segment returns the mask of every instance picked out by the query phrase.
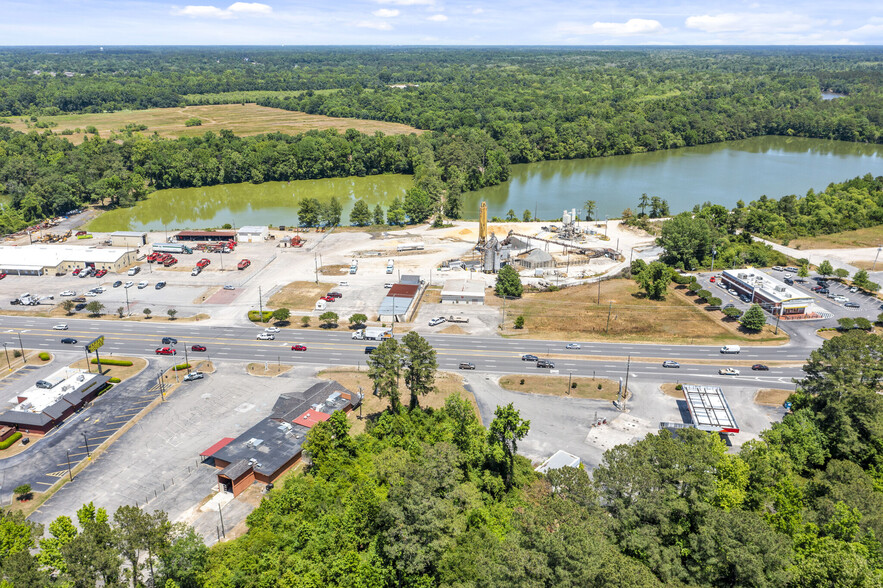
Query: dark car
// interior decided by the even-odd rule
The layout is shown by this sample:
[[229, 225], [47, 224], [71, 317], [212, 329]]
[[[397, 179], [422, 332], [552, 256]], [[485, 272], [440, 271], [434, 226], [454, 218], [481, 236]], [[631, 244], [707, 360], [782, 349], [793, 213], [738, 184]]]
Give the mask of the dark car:
[[338, 292], [330, 292], [325, 296], [329, 297], [334, 298], [342, 298], [342, 294]]
[[729, 303], [725, 305], [721, 308], [726, 309], [731, 308], [735, 308], [735, 305], [731, 303]]
[[763, 364], [754, 364], [751, 369], [755, 371], [769, 371], [769, 367]]
[[164, 281], [160, 281], [155, 284], [155, 289], [158, 290], [163, 288], [166, 286], [166, 282]]
[[74, 302], [86, 302], [85, 297], [75, 297], [71, 299]]
[[861, 308], [859, 304], [854, 302], [848, 302], [843, 305], [847, 308], [857, 309]]
[[827, 288], [821, 288], [818, 292], [819, 294], [826, 295], [830, 293], [829, 289]]
[[77, 339], [71, 338], [62, 338], [61, 341], [62, 344], [75, 344], [77, 343]]
[[663, 362], [662, 367], [667, 368], [679, 368], [680, 366], [678, 362], [670, 360], [668, 360]]
[[113, 285], [114, 288], [120, 287], [122, 285], [122, 281], [118, 280], [114, 282]]
[[370, 354], [378, 348], [374, 346], [366, 346], [365, 349], [364, 353], [366, 354]]
[[204, 352], [206, 351], [206, 347], [204, 345], [200, 345], [196, 344], [198, 345], [193, 345], [191, 348], [192, 351]]
[[521, 357], [522, 361], [538, 361], [538, 357], [534, 355], [530, 354], [526, 354]]
[[307, 349], [306, 345], [300, 344], [296, 344], [291, 347], [291, 350], [298, 351], [306, 351]]
[[541, 368], [553, 368], [555, 367], [553, 362], [548, 360], [542, 359], [541, 359], [537, 361], [536, 367]]
[[177, 339], [170, 337], [163, 337], [162, 340], [162, 344], [167, 345], [174, 345], [178, 343]]
[[474, 364], [470, 362], [461, 362], [458, 367], [462, 370], [462, 369], [471, 370], [475, 370], [476, 368], [475, 364]]
[[79, 311], [84, 309], [86, 307], [86, 303], [78, 303], [74, 308], [75, 311]]

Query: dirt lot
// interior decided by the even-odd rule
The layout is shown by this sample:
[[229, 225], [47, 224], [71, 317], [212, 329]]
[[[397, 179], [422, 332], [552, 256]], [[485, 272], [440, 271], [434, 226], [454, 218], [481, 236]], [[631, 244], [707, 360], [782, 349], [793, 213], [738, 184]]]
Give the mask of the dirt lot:
[[297, 281], [288, 284], [271, 296], [267, 303], [268, 307], [273, 308], [287, 308], [293, 311], [309, 311], [314, 309], [317, 300], [335, 288], [335, 284], [323, 282], [318, 283], [305, 281]]
[[[777, 344], [787, 341], [787, 336], [781, 329], [777, 337], [766, 331], [755, 335], [739, 332], [737, 324], [727, 324], [720, 320], [721, 313], [710, 313], [670, 288], [669, 294], [663, 302], [646, 299], [633, 280], [618, 279], [602, 282], [600, 300], [598, 305], [598, 287], [593, 284], [568, 288], [555, 292], [528, 293], [518, 300], [506, 301], [505, 334], [512, 337], [556, 339], [660, 342], [682, 344], [724, 344], [728, 343]], [[525, 317], [525, 329], [512, 330], [512, 323], [519, 314]], [[503, 306], [503, 300], [489, 295], [486, 299], [488, 305]]]
[[255, 376], [270, 377], [274, 377], [284, 373], [292, 369], [292, 365], [269, 363], [249, 363], [246, 368], [246, 372], [250, 375]]
[[570, 396], [576, 398], [598, 399], [611, 401], [616, 400], [620, 382], [602, 378], [595, 379], [586, 377], [573, 378], [571, 384], [577, 384], [576, 388], [568, 388], [569, 378], [564, 376], [518, 375], [509, 375], [500, 378], [499, 385], [504, 389], [534, 394], [561, 396]]
[[809, 249], [825, 249], [871, 247], [875, 247], [883, 242], [883, 225], [873, 227], [813, 237], [806, 237], [790, 240], [788, 247], [804, 250]]
[[[260, 106], [253, 104], [230, 104], [165, 108], [93, 114], [82, 114], [40, 117], [40, 121], [58, 123], [51, 130], [59, 136], [62, 130], [96, 126], [100, 137], [107, 138], [130, 123], [147, 125], [148, 129], [140, 132], [150, 136], [155, 132], [164, 137], [200, 136], [208, 131], [232, 130], [235, 134], [244, 136], [270, 132], [298, 134], [313, 130], [335, 129], [340, 132], [353, 128], [368, 134], [380, 131], [386, 134], [396, 134], [421, 133], [422, 131], [402, 124], [379, 121], [329, 117]], [[29, 132], [27, 124], [15, 116], [10, 127], [23, 132]], [[81, 143], [86, 135], [82, 132], [63, 136], [75, 144]], [[192, 118], [202, 119], [202, 125], [187, 127], [183, 122]]]
[[779, 389], [762, 389], [757, 392], [754, 401], [758, 404], [780, 407], [794, 391], [789, 390]]
[[[353, 425], [351, 432], [354, 435], [364, 432], [367, 420], [376, 418], [382, 412], [390, 407], [387, 399], [374, 396], [371, 392], [373, 385], [365, 370], [356, 371], [352, 368], [331, 368], [320, 372], [317, 377], [336, 380], [346, 387], [354, 392], [358, 392], [360, 387], [365, 397], [361, 411], [365, 419], [358, 419], [359, 409], [350, 414]], [[425, 396], [420, 397], [419, 402], [421, 407], [439, 408], [444, 406], [445, 399], [451, 394], [458, 393], [471, 402], [475, 410], [476, 416], [480, 416], [474, 396], [464, 388], [462, 377], [458, 374], [447, 372], [438, 372], [435, 384], [435, 391]], [[404, 406], [408, 405], [410, 395], [403, 383], [400, 387], [401, 393], [401, 400]]]

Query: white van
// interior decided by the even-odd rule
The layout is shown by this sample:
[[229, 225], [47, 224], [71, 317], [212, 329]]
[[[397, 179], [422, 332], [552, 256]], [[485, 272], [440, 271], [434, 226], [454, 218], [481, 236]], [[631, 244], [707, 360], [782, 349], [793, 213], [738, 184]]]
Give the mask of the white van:
[[318, 300], [315, 305], [315, 309], [318, 310], [326, 310], [327, 306], [327, 305], [326, 301], [322, 300]]
[[349, 286], [349, 285], [348, 281], [340, 281], [338, 286], [345, 287]]
[[739, 345], [727, 345], [720, 348], [720, 353], [731, 354], [736, 354], [740, 353], [741, 349]]

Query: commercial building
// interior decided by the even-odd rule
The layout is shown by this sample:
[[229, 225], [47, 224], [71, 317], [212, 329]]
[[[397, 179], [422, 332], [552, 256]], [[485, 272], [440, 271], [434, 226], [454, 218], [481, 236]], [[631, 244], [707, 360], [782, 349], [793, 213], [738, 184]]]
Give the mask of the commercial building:
[[775, 315], [792, 315], [805, 314], [807, 308], [813, 301], [811, 297], [775, 278], [754, 268], [745, 268], [746, 269], [723, 270], [722, 275], [722, 281], [724, 285], [746, 296], [769, 312]]
[[115, 247], [137, 248], [146, 244], [147, 242], [147, 232], [127, 231], [119, 231], [111, 234], [111, 245]]
[[486, 286], [484, 280], [466, 279], [448, 279], [445, 283], [441, 293], [441, 303], [464, 304], [484, 304]]
[[232, 241], [236, 241], [236, 231], [231, 230], [203, 231], [194, 230], [190, 231], [180, 231], [172, 237], [177, 241], [211, 242]]
[[294, 392], [283, 394], [277, 399], [270, 415], [237, 437], [224, 437], [200, 454], [203, 458], [213, 460], [214, 465], [220, 469], [217, 475], [219, 484], [222, 489], [237, 496], [254, 482], [270, 484], [296, 464], [302, 457], [303, 444], [310, 429], [316, 424], [326, 420], [337, 410], [348, 412], [362, 401], [360, 397], [335, 381], [331, 381], [314, 385], [302, 393]]
[[260, 243], [266, 241], [269, 235], [269, 230], [267, 226], [244, 226], [237, 230], [237, 241], [240, 243]]
[[15, 275], [49, 275], [69, 272], [78, 267], [93, 267], [97, 270], [104, 269], [110, 272], [119, 272], [135, 263], [137, 259], [137, 250], [114, 247], [86, 247], [70, 245], [53, 245], [35, 244], [20, 246], [0, 246], [0, 272]]
[[739, 433], [740, 430], [721, 388], [709, 386], [702, 386], [683, 384], [683, 390], [691, 418], [691, 426], [701, 430], [710, 432]]
[[41, 381], [43, 387], [33, 386], [17, 394], [8, 401], [13, 407], [0, 415], [0, 427], [6, 426], [30, 435], [44, 435], [97, 396], [107, 387], [109, 376], [65, 367]]
[[534, 469], [536, 471], [544, 474], [551, 470], [566, 467], [578, 468], [581, 466], [581, 462], [580, 458], [572, 454], [566, 452], [562, 450], [559, 450], [539, 466]]
[[[387, 295], [382, 300], [378, 310], [378, 320], [385, 322], [404, 322], [417, 306], [414, 303], [418, 296], [421, 290], [418, 276], [418, 284], [396, 283], [387, 291]], [[410, 276], [403, 276], [404, 279]]]

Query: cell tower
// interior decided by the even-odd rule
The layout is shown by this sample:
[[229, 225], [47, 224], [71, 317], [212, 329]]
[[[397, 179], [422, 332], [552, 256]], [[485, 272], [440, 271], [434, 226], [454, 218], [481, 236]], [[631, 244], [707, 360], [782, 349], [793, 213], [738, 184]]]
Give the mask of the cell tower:
[[479, 236], [477, 245], [482, 246], [486, 244], [487, 240], [487, 205], [485, 201], [482, 201], [480, 208], [479, 231]]

